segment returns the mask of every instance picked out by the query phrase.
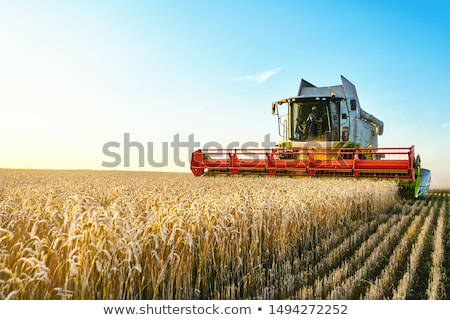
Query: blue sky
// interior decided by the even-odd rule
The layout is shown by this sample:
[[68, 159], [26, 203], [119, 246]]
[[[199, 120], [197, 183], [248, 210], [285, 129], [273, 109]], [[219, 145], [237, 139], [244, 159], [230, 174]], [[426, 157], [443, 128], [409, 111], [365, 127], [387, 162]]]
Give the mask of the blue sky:
[[[124, 134], [148, 148], [147, 142], [153, 143], [153, 158], [162, 160], [164, 141], [170, 147], [176, 134], [180, 141], [187, 141], [190, 134], [201, 147], [212, 140], [226, 147], [229, 143], [262, 142], [268, 133], [273, 141], [279, 141], [276, 117], [270, 115], [271, 102], [296, 94], [301, 77], [318, 86], [338, 85], [342, 74], [356, 85], [362, 108], [385, 122], [384, 133], [379, 139], [379, 145], [386, 147], [407, 147], [413, 145], [421, 157], [423, 166], [432, 170], [432, 187], [449, 186], [450, 132], [450, 101], [444, 94], [449, 90], [450, 5], [444, 1], [244, 1], [17, 1], [0, 1], [0, 105], [2, 117], [0, 168], [104, 169], [102, 162], [112, 160], [102, 152], [106, 142], [124, 143]], [[179, 153], [186, 166], [181, 168], [171, 163], [165, 168], [138, 167], [137, 150], [132, 156], [130, 169], [121, 165], [115, 169], [188, 171], [189, 155], [186, 147]]]

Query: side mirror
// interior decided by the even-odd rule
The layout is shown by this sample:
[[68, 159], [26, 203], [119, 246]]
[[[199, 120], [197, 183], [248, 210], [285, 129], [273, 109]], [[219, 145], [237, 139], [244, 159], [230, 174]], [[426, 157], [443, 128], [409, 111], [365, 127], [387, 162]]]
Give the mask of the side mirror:
[[350, 109], [353, 111], [357, 110], [356, 109], [356, 101], [355, 99], [351, 99], [350, 102]]
[[272, 103], [272, 114], [273, 116], [276, 112], [276, 103]]

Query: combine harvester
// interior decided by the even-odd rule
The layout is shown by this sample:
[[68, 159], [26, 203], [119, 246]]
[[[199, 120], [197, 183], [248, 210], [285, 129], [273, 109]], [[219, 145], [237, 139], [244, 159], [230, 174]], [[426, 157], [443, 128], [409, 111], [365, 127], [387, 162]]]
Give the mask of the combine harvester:
[[[312, 177], [337, 177], [396, 180], [403, 196], [419, 198], [426, 194], [430, 186], [431, 172], [421, 167], [420, 155], [415, 156], [414, 146], [402, 148], [378, 148], [378, 138], [383, 132], [383, 122], [361, 109], [355, 86], [341, 75], [342, 85], [323, 87], [317, 87], [302, 79], [297, 96], [276, 101], [272, 105], [272, 114], [277, 115], [279, 132], [283, 139], [275, 148], [243, 149], [211, 149], [194, 151], [191, 160], [191, 170], [195, 176], [224, 174], [231, 175], [303, 176]], [[279, 112], [282, 107], [284, 112]]]

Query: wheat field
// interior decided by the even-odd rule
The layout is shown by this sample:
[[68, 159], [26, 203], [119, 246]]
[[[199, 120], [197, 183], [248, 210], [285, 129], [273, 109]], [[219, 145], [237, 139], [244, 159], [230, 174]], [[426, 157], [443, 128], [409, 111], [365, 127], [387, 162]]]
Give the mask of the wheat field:
[[0, 170], [0, 299], [446, 299], [448, 290], [449, 250], [449, 190], [437, 190], [424, 200], [403, 200], [398, 197], [396, 184], [388, 181], [240, 177], [194, 177], [189, 174], [106, 171], [68, 171], [8, 170]]

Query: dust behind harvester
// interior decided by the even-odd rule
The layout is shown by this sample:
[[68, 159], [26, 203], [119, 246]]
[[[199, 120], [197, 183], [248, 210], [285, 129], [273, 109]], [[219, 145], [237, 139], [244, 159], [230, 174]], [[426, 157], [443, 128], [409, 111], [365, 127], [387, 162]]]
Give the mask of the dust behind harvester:
[[297, 96], [279, 100], [272, 104], [272, 114], [277, 115], [279, 132], [283, 140], [274, 148], [250, 149], [200, 149], [192, 153], [191, 170], [195, 176], [224, 174], [229, 175], [340, 177], [395, 180], [399, 185], [402, 193], [416, 197], [423, 197], [429, 189], [432, 172], [421, 167], [420, 156], [415, 156], [414, 146], [395, 148], [378, 148], [378, 135], [383, 134], [383, 122], [372, 115], [361, 109], [355, 86], [341, 75], [342, 84], [328, 87], [317, 87], [302, 79]]

